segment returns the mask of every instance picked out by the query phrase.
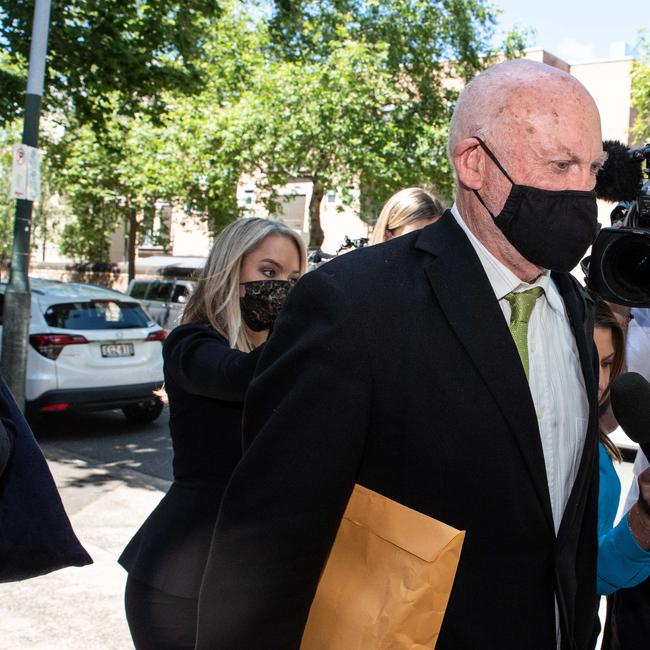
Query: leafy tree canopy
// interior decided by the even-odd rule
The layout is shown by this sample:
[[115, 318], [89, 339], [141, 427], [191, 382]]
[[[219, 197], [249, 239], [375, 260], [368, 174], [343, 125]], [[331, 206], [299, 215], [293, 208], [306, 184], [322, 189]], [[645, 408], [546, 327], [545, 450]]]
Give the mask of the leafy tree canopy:
[[99, 129], [74, 117], [66, 123], [62, 140], [45, 143], [57, 169], [56, 177], [59, 190], [67, 196], [69, 209], [76, 222], [66, 226], [63, 233], [64, 252], [78, 259], [107, 260], [111, 234], [116, 227], [133, 217], [133, 210], [138, 213], [137, 225], [140, 235], [149, 228], [156, 214], [155, 206], [161, 202], [183, 206], [187, 212], [204, 214], [213, 232], [241, 215], [236, 200], [236, 188], [242, 169], [243, 142], [239, 131], [233, 129], [236, 113], [234, 108], [257, 66], [262, 65], [259, 33], [246, 13], [235, 9], [238, 3], [228, 2], [225, 11], [208, 26], [202, 48], [202, 58], [196, 65], [206, 82], [191, 94], [169, 91], [160, 94], [161, 109], [153, 116], [145, 101], [129, 114], [123, 113], [120, 92], [107, 93], [103, 99], [103, 127]]
[[[141, 109], [143, 99], [154, 114], [160, 107], [162, 93], [169, 88], [192, 93], [202, 81], [199, 63], [203, 55], [203, 40], [211, 22], [221, 12], [219, 3], [211, 0], [73, 0], [69, 2], [53, 2], [51, 10], [46, 88], [44, 99], [46, 109], [72, 111], [81, 122], [101, 123], [112, 107], [105, 98], [119, 92], [120, 110], [126, 113]], [[15, 118], [22, 109], [26, 79], [34, 0], [4, 0], [0, 12], [0, 85], [3, 89], [3, 97], [0, 103], [0, 123]]]
[[[286, 174], [309, 177], [314, 185], [311, 203], [318, 203], [325, 190], [355, 183], [361, 188], [361, 216], [372, 220], [389, 194], [408, 185], [433, 186], [445, 196], [451, 193], [452, 179], [445, 151], [448, 124], [459, 87], [499, 56], [520, 56], [525, 41], [516, 33], [508, 34], [502, 48], [491, 47], [497, 15], [492, 6], [480, 0], [448, 0], [425, 2], [414, 0], [313, 0], [280, 3], [268, 22], [267, 64], [254, 78], [241, 115], [250, 117], [246, 132], [255, 134], [248, 153], [265, 174], [267, 202], [273, 208], [275, 197], [273, 189], [286, 182]], [[323, 236], [318, 223], [318, 205], [310, 205], [312, 245], [320, 245]]]
[[[235, 192], [242, 173], [252, 173], [270, 210], [280, 210], [279, 189], [292, 177], [309, 177], [314, 187], [310, 208], [312, 245], [323, 241], [318, 218], [321, 197], [328, 189], [337, 189], [351, 202], [350, 185], [360, 188], [361, 216], [372, 221], [384, 200], [394, 191], [410, 185], [433, 187], [444, 195], [451, 193], [451, 174], [445, 152], [447, 126], [459, 86], [498, 55], [517, 56], [525, 44], [518, 33], [509, 34], [499, 51], [491, 46], [497, 13], [485, 0], [346, 0], [254, 2], [195, 0], [76, 0], [53, 5], [46, 103], [50, 119], [62, 122], [64, 137], [44, 142], [56, 171], [53, 178], [76, 220], [64, 233], [66, 251], [77, 258], [106, 259], [111, 230], [138, 211], [140, 225], [146, 224], [156, 201], [180, 202], [189, 210], [204, 213], [213, 232], [240, 215]], [[8, 90], [0, 100], [0, 124], [21, 110], [33, 0], [6, 0], [0, 12], [0, 80]]]
[[637, 49], [638, 59], [633, 63], [632, 72], [631, 105], [636, 112], [636, 116], [631, 134], [636, 144], [643, 144], [650, 141], [650, 43], [645, 35], [641, 33]]

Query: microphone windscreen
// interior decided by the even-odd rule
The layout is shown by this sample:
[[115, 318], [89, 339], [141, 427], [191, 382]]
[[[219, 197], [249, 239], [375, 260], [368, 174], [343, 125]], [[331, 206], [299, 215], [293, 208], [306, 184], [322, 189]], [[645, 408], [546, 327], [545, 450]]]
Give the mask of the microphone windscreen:
[[618, 376], [612, 383], [611, 390], [611, 401], [613, 414], [621, 427], [628, 437], [641, 445], [646, 445], [650, 443], [650, 384], [641, 374], [634, 372], [629, 372]]
[[611, 202], [626, 201], [635, 201], [643, 179], [641, 161], [634, 160], [630, 154], [628, 147], [618, 141], [608, 140], [603, 142], [603, 149], [608, 155], [607, 159], [597, 176], [595, 189], [597, 197]]

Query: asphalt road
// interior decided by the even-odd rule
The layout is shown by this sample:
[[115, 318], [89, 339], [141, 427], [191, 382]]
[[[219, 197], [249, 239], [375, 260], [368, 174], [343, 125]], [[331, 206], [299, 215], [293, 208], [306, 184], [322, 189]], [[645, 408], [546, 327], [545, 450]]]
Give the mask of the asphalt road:
[[171, 480], [172, 476], [171, 462], [172, 456], [172, 447], [168, 429], [169, 412], [166, 407], [157, 420], [148, 424], [133, 424], [126, 420], [121, 411], [109, 411], [86, 414], [57, 414], [32, 422], [32, 427], [39, 442], [46, 452], [50, 448], [56, 448], [58, 458], [62, 460], [84, 459], [96, 465], [112, 468], [132, 470], [161, 479]]

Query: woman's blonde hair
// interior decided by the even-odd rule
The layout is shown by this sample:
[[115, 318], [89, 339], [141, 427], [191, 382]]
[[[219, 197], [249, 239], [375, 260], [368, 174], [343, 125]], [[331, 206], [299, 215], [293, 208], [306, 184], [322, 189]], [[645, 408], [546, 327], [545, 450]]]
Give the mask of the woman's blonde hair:
[[246, 335], [241, 316], [239, 287], [241, 266], [244, 256], [261, 245], [264, 239], [271, 235], [287, 237], [295, 243], [299, 253], [301, 275], [306, 271], [306, 248], [301, 236], [296, 232], [279, 221], [260, 218], [242, 218], [228, 225], [216, 238], [205, 265], [198, 275], [196, 287], [183, 312], [181, 323], [208, 323], [229, 340], [230, 346], [245, 351], [250, 351], [253, 347]]
[[384, 241], [386, 231], [391, 231], [407, 224], [423, 220], [437, 219], [443, 214], [443, 207], [440, 201], [431, 193], [421, 188], [414, 187], [402, 190], [391, 196], [383, 207], [370, 238], [370, 245], [377, 244]]

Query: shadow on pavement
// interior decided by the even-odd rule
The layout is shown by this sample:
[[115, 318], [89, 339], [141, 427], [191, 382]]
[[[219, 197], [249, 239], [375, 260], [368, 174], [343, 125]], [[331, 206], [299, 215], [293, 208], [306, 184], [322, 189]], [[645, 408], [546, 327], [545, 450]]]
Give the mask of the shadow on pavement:
[[[136, 424], [128, 422], [119, 411], [112, 411], [83, 414], [70, 413], [36, 419], [31, 424], [39, 443], [48, 457], [54, 457], [61, 462], [86, 463], [89, 471], [83, 479], [84, 485], [96, 485], [116, 478], [105, 475], [116, 470], [129, 470], [168, 481], [172, 479], [171, 461], [172, 457], [172, 446], [168, 430], [168, 409], [156, 421], [146, 424]], [[145, 487], [146, 477], [129, 478], [120, 476], [120, 480], [128, 480]]]

